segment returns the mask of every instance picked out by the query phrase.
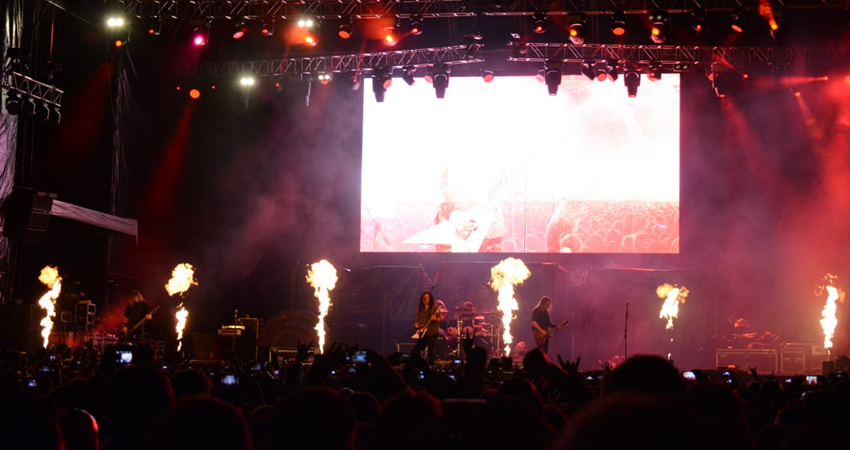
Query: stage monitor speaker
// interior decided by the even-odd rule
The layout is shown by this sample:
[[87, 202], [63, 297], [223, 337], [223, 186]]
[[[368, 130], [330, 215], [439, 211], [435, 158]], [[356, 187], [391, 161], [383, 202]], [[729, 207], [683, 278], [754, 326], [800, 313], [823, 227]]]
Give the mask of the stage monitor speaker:
[[220, 338], [218, 333], [204, 333], [196, 332], [192, 334], [192, 347], [191, 354], [193, 355], [193, 359], [206, 360], [222, 360], [222, 353], [220, 343]]
[[772, 349], [716, 349], [716, 368], [733, 368], [746, 369], [750, 367], [756, 367], [759, 373], [769, 373], [777, 371], [777, 351]]

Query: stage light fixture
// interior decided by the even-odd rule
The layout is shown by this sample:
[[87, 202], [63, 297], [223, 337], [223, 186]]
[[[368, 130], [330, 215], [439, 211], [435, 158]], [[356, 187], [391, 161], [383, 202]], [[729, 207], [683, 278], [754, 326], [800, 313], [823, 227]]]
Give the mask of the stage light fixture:
[[339, 37], [343, 39], [349, 39], [353, 33], [353, 26], [352, 19], [349, 17], [343, 18], [342, 23], [339, 25], [338, 32]]
[[148, 30], [148, 35], [158, 36], [161, 34], [162, 22], [161, 18], [157, 17], [149, 21]]
[[626, 17], [625, 12], [621, 9], [616, 9], [612, 15], [611, 28], [613, 34], [617, 36], [621, 36], [625, 34], [626, 30]]
[[193, 30], [192, 37], [192, 42], [196, 47], [205, 46], [209, 39], [210, 31], [210, 27], [208, 23], [205, 26], [198, 27]]
[[11, 115], [19, 115], [23, 107], [23, 94], [17, 91], [8, 91], [5, 105], [6, 107], [6, 111]]
[[449, 84], [450, 72], [449, 65], [443, 64], [438, 67], [432, 66], [431, 70], [433, 71], [432, 76], [432, 83], [434, 87], [437, 99], [443, 99], [447, 88]]
[[618, 73], [619, 65], [617, 60], [613, 59], [609, 59], [607, 62], [606, 73], [609, 79], [614, 83], [618, 78]]
[[651, 23], [650, 36], [653, 42], [657, 44], [662, 44], [666, 41], [669, 18], [669, 14], [665, 11], [657, 11], [653, 12], [650, 12], [649, 18]]
[[706, 15], [705, 10], [701, 8], [697, 8], [692, 12], [693, 22], [693, 28], [698, 34], [705, 28], [706, 20]]
[[651, 81], [660, 81], [662, 77], [662, 68], [660, 62], [650, 62], [647, 68], [647, 79]]
[[49, 123], [51, 123], [57, 125], [61, 122], [61, 111], [59, 107], [54, 105], [51, 113]]
[[240, 85], [245, 87], [249, 87], [254, 85], [255, 83], [255, 79], [251, 76], [240, 77]]
[[41, 102], [39, 106], [37, 107], [36, 112], [37, 116], [46, 122], [50, 120], [49, 119], [51, 114], [51, 110], [50, 105], [46, 102]]
[[596, 75], [594, 69], [595, 60], [586, 60], [582, 62], [581, 73], [587, 77], [588, 79], [593, 80], [596, 78]]
[[712, 83], [712, 88], [714, 89], [715, 93], [718, 98], [724, 98], [734, 90], [738, 88], [746, 77], [746, 75], [742, 75], [723, 64], [719, 63], [712, 63], [710, 72], [708, 76]]
[[548, 60], [545, 64], [544, 69], [545, 73], [544, 78], [548, 91], [549, 95], [553, 96], [557, 95], [559, 86], [562, 80], [562, 75], [561, 70], [562, 64], [562, 60]]
[[35, 98], [31, 97], [27, 97], [25, 102], [23, 104], [23, 108], [21, 112], [22, 115], [32, 116], [37, 113], [37, 107]]
[[265, 36], [273, 36], [275, 32], [275, 27], [276, 23], [274, 19], [270, 19], [263, 21], [260, 28], [261, 34]]
[[533, 23], [533, 28], [534, 32], [538, 34], [542, 34], [546, 32], [547, 28], [547, 24], [548, 16], [543, 12], [536, 12], [532, 15]]
[[742, 10], [738, 10], [732, 14], [732, 19], [731, 26], [732, 30], [738, 33], [743, 33], [743, 22], [742, 18], [743, 12]]
[[350, 74], [348, 78], [349, 85], [352, 91], [356, 91], [360, 89], [362, 83], [362, 79], [360, 73], [356, 71]]
[[421, 35], [424, 29], [423, 26], [423, 21], [422, 16], [418, 14], [415, 14], [410, 17], [411, 22], [410, 27], [410, 33], [413, 35]]
[[491, 70], [483, 70], [482, 75], [482, 79], [483, 79], [485, 83], [489, 83], [493, 81], [495, 77], [494, 72]]
[[245, 35], [247, 31], [246, 22], [244, 18], [240, 18], [234, 21], [233, 35], [232, 33], [233, 39], [241, 39]]
[[331, 82], [332, 77], [331, 73], [328, 73], [322, 72], [317, 74], [316, 78], [319, 83], [323, 85], [327, 85]]
[[584, 15], [579, 15], [570, 23], [569, 30], [569, 37], [571, 42], [575, 45], [585, 45], [585, 29], [586, 19]]
[[779, 9], [773, 9], [773, 18], [769, 22], [769, 32], [771, 37], [775, 42], [780, 43], [784, 42], [785, 34], [785, 29], [784, 14], [783, 10]]
[[110, 28], [120, 28], [125, 27], [126, 23], [123, 17], [117, 16], [111, 16], [107, 18], [107, 27]]
[[392, 68], [379, 67], [372, 70], [372, 87], [376, 102], [383, 102], [385, 97], [385, 93], [392, 83]]
[[384, 34], [383, 38], [384, 44], [390, 46], [394, 46], [398, 43], [399, 37], [400, 24], [400, 20], [396, 19], [393, 26], [384, 28]]
[[624, 73], [624, 83], [627, 88], [628, 97], [632, 98], [636, 97], [638, 89], [640, 85], [640, 73], [633, 70], [629, 70]]
[[192, 99], [197, 99], [199, 98], [201, 94], [199, 90], [197, 89], [191, 89], [189, 92], [189, 97]]
[[414, 74], [417, 68], [410, 66], [408, 66], [403, 68], [402, 78], [404, 82], [410, 86], [415, 84]]
[[316, 25], [316, 21], [312, 18], [310, 17], [305, 17], [298, 20], [297, 25], [300, 28], [312, 28]]

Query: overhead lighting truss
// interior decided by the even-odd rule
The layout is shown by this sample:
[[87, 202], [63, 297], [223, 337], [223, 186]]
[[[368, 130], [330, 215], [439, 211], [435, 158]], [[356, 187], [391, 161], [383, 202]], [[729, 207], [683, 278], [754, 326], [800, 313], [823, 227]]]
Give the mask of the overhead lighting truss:
[[29, 98], [37, 100], [57, 107], [61, 107], [62, 99], [64, 92], [54, 86], [43, 83], [14, 71], [10, 71], [3, 74], [2, 79], [2, 88], [6, 89], [11, 92], [18, 92]]
[[847, 64], [850, 60], [850, 48], [844, 47], [795, 48], [789, 47], [731, 47], [707, 46], [619, 45], [588, 44], [580, 46], [563, 43], [511, 43], [509, 61], [538, 62], [557, 60], [573, 63], [581, 63], [588, 60], [626, 60], [638, 64], [648, 64], [652, 62], [658, 62], [665, 66], [681, 64], [702, 64], [709, 65], [713, 62], [723, 60], [734, 65], [743, 64], [757, 65], [762, 64], [780, 67], [786, 65], [820, 63], [831, 65]]
[[[360, 19], [378, 18], [390, 14], [404, 18], [416, 15], [426, 18], [445, 17], [471, 17], [479, 15], [504, 16], [532, 15], [538, 11], [546, 11], [547, 16], [568, 15], [568, 10], [551, 9], [551, 2], [544, 0], [512, 0], [504, 3], [502, 7], [496, 9], [491, 0], [471, 0], [467, 1], [447, 0], [403, 0], [388, 2], [362, 2], [358, 0], [308, 0], [301, 2], [278, 0], [255, 1], [248, 0], [112, 0], [121, 8], [126, 16], [147, 19], [159, 17], [175, 19], [230, 19], [241, 16], [250, 19], [274, 18], [284, 20], [309, 14], [320, 19], [337, 19], [348, 16]], [[651, 9], [665, 10], [672, 14], [693, 12], [693, 4], [679, 0], [654, 0], [650, 8], [646, 0], [625, 0], [617, 3], [626, 14], [645, 14]], [[785, 10], [798, 9], [842, 9], [846, 7], [846, 0], [787, 0], [782, 3]], [[759, 0], [716, 0], [705, 12], [727, 12], [742, 8], [747, 11], [758, 11]], [[590, 0], [582, 3], [582, 12], [587, 15], [608, 15], [611, 10], [610, 0]]]
[[358, 71], [368, 73], [377, 68], [429, 67], [438, 64], [454, 65], [485, 62], [478, 57], [481, 43], [438, 48], [417, 49], [370, 53], [342, 55], [335, 55], [267, 60], [231, 61], [199, 64], [184, 74], [189, 77], [206, 78], [231, 78], [248, 73], [261, 77], [278, 77], [317, 73], [334, 73]]

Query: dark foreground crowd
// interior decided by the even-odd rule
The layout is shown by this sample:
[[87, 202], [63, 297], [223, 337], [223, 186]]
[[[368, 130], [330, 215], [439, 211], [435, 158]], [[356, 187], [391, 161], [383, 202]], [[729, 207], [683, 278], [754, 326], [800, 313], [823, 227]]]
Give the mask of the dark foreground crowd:
[[526, 354], [521, 370], [506, 361], [488, 360], [485, 350], [467, 345], [466, 359], [432, 371], [421, 358], [398, 354], [385, 358], [372, 351], [333, 346], [312, 359], [304, 346], [285, 364], [208, 364], [197, 361], [176, 368], [153, 365], [153, 353], [144, 347], [106, 349], [95, 366], [59, 356], [28, 364], [16, 354], [5, 352], [0, 370], [0, 449], [130, 450], [205, 449], [249, 450], [254, 449], [378, 449], [671, 449], [850, 449], [850, 388], [843, 374], [834, 374], [806, 384], [806, 377], [781, 378], [750, 376], [745, 380], [730, 373], [715, 381], [697, 370], [689, 381], [671, 363], [657, 356], [635, 356], [601, 373], [579, 371], [579, 362], [553, 361], [537, 349]]

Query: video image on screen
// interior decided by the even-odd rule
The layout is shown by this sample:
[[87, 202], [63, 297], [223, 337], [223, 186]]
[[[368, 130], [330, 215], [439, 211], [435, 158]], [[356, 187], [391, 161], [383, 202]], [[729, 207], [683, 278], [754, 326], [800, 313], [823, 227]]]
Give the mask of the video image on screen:
[[629, 99], [623, 82], [592, 81], [581, 75], [564, 75], [557, 96], [549, 96], [546, 85], [533, 77], [499, 77], [487, 84], [478, 77], [452, 77], [444, 99], [436, 99], [433, 86], [419, 77], [413, 86], [395, 82], [386, 92], [384, 103], [375, 102], [369, 80], [364, 87], [360, 245], [360, 252], [631, 253], [679, 253], [679, 117], [680, 87], [678, 74], [665, 74], [661, 80], [653, 82], [643, 77], [637, 97]]

